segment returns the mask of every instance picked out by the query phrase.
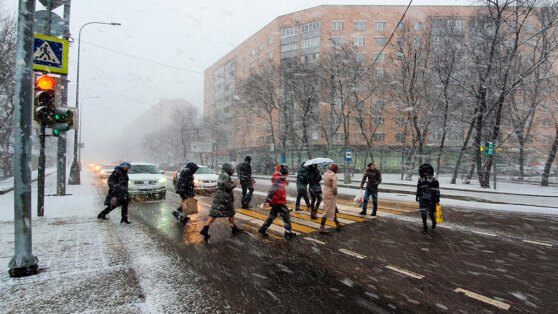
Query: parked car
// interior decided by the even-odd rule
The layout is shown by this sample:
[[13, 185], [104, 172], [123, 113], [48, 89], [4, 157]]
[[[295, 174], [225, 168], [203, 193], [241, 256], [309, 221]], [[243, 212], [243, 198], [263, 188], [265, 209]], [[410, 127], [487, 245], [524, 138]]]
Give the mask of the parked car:
[[106, 164], [102, 165], [100, 170], [99, 170], [98, 174], [100, 178], [108, 178], [112, 173], [117, 165], [113, 164]]
[[130, 162], [131, 166], [128, 172], [129, 182], [128, 186], [129, 194], [132, 196], [146, 196], [150, 198], [166, 199], [166, 179], [159, 170], [155, 164], [140, 162]]
[[[211, 169], [206, 166], [199, 166], [199, 168], [194, 175], [194, 191], [205, 191], [212, 192], [217, 190], [217, 183], [218, 175], [214, 173]], [[180, 172], [184, 167], [184, 165], [174, 172], [173, 177], [173, 186], [176, 188], [179, 177]]]

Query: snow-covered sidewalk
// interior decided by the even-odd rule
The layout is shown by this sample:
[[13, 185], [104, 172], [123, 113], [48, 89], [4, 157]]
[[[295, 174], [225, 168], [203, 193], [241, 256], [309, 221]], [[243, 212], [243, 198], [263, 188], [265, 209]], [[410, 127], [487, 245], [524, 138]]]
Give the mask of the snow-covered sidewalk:
[[[67, 196], [45, 196], [45, 216], [36, 217], [36, 183], [32, 186], [32, 226], [33, 254], [39, 258], [40, 274], [21, 278], [11, 278], [8, 273], [8, 264], [14, 255], [13, 200], [13, 191], [0, 196], [0, 265], [4, 265], [4, 269], [0, 273], [0, 301], [2, 312], [45, 312], [49, 313], [95, 311], [138, 312], [145, 298], [130, 260], [113, 224], [99, 221], [95, 217], [102, 208], [102, 198], [98, 194], [88, 176], [82, 174], [82, 184], [77, 186], [67, 185]], [[48, 175], [46, 179], [45, 195], [56, 193], [56, 175]]]

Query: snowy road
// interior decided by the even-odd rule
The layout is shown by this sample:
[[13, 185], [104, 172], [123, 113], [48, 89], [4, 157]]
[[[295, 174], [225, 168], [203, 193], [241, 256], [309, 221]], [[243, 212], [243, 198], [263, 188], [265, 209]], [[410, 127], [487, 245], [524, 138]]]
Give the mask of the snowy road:
[[[269, 239], [262, 239], [256, 231], [268, 212], [255, 206], [262, 203], [268, 185], [260, 180], [250, 211], [239, 211], [237, 217], [247, 232], [234, 238], [230, 238], [230, 229], [223, 219], [211, 226], [212, 243], [205, 245], [198, 233], [205, 220], [212, 200], [210, 195], [199, 195], [200, 211], [185, 227], [170, 214], [179, 203], [179, 197], [171, 192], [164, 202], [133, 202], [130, 207], [130, 215], [137, 233], [133, 238], [150, 238], [163, 259], [173, 260], [173, 272], [186, 273], [190, 284], [176, 286], [171, 295], [196, 295], [197, 304], [213, 305], [205, 309], [256, 312], [315, 312], [410, 311], [428, 312], [464, 310], [470, 312], [505, 310], [527, 312], [548, 312], [558, 307], [555, 292], [558, 288], [557, 260], [558, 244], [554, 236], [558, 228], [558, 219], [552, 216], [445, 207], [446, 221], [434, 232], [424, 235], [420, 233], [420, 220], [415, 204], [381, 200], [379, 218], [359, 217], [357, 209], [347, 201], [340, 201], [343, 222], [347, 224], [342, 231], [320, 236], [316, 231], [319, 225], [309, 219], [308, 211], [292, 212], [294, 230], [300, 234], [295, 240], [282, 240], [282, 220], [277, 218]], [[142, 257], [141, 240], [126, 246], [131, 256]], [[294, 203], [294, 186], [289, 186], [289, 203]]]

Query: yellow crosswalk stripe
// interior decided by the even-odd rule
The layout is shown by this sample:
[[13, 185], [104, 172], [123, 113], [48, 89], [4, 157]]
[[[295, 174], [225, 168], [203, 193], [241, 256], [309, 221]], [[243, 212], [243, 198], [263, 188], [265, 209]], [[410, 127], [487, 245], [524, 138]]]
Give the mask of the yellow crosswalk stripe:
[[[378, 210], [380, 211], [384, 211], [390, 213], [396, 214], [400, 214], [408, 212], [413, 212], [417, 210], [418, 210], [418, 208], [415, 210], [409, 210], [396, 208], [392, 208], [390, 207], [389, 209], [379, 204], [378, 206]], [[362, 207], [352, 203], [346, 202], [340, 201], [342, 202], [337, 202], [341, 205], [350, 207], [354, 208], [358, 208], [361, 209]]]
[[[236, 209], [236, 212], [239, 212], [245, 215], [264, 220], [264, 222], [267, 218], [267, 215], [262, 214], [247, 210], [243, 209]], [[305, 226], [295, 223], [291, 223], [292, 229], [303, 233], [309, 233], [317, 231], [317, 229]], [[284, 223], [277, 220], [274, 220], [274, 224], [278, 225], [282, 225]]]
[[[418, 210], [420, 208], [418, 206], [409, 204], [407, 203], [391, 202], [379, 201], [377, 206], [381, 207], [379, 206], [386, 208], [386, 207], [393, 210], [397, 210], [406, 211], [410, 212]], [[357, 205], [352, 202], [344, 200], [338, 200], [337, 203], [358, 208], [362, 207]], [[371, 204], [371, 202], [368, 203]]]
[[[360, 222], [369, 220], [370, 219], [354, 216], [342, 213], [339, 213], [337, 214], [339, 218], [343, 218], [357, 222]], [[310, 211], [310, 209], [305, 206], [301, 206], [300, 208], [306, 210], [306, 211]], [[295, 208], [295, 205], [287, 204], [287, 207], [294, 208]]]

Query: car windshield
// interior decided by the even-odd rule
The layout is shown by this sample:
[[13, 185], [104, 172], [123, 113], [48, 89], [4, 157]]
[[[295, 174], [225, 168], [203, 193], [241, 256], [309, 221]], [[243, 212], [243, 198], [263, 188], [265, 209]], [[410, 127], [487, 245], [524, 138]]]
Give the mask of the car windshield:
[[210, 168], [204, 167], [200, 167], [196, 172], [196, 174], [211, 174], [213, 173]]
[[159, 172], [156, 166], [154, 165], [132, 165], [130, 168], [128, 173], [131, 174], [158, 174]]

